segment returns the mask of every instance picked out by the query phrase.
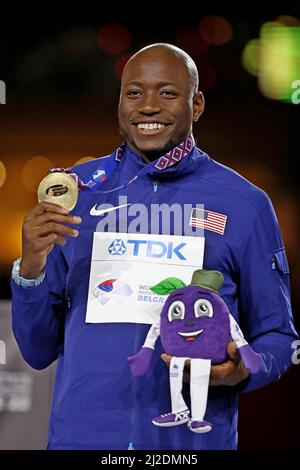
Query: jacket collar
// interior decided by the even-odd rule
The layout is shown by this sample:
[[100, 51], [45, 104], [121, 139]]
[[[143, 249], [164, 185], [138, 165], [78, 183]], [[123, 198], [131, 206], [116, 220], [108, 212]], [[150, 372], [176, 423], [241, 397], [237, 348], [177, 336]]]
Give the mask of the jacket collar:
[[131, 149], [126, 142], [120, 147], [117, 150], [115, 154], [115, 159], [121, 163], [122, 172], [126, 173], [126, 175], [131, 175], [139, 173], [142, 176], [148, 175], [160, 177], [178, 173], [182, 174], [185, 168], [187, 168], [192, 156], [196, 150], [194, 137], [191, 134], [187, 139], [179, 144], [164, 155], [158, 158], [154, 161], [150, 163], [146, 163], [138, 153]]

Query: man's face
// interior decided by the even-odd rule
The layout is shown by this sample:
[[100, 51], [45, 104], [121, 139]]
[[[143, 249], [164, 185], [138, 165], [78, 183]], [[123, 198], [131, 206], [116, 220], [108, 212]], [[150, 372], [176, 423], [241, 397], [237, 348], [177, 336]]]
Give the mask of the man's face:
[[203, 97], [201, 93], [195, 94], [193, 82], [183, 61], [168, 53], [157, 50], [146, 53], [142, 53], [127, 64], [122, 80], [119, 108], [119, 123], [121, 134], [125, 137], [131, 148], [151, 160], [165, 153], [184, 140], [191, 134], [193, 118], [201, 114], [203, 107]]

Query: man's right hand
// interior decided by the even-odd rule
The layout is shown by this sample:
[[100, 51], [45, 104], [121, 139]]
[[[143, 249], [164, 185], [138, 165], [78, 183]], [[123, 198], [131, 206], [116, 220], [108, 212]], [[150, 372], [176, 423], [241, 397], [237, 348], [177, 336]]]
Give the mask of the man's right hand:
[[34, 279], [42, 273], [46, 264], [47, 256], [52, 250], [56, 244], [64, 245], [66, 242], [65, 236], [78, 237], [79, 231], [63, 224], [81, 224], [81, 218], [69, 214], [69, 211], [56, 204], [42, 202], [38, 204], [28, 212], [23, 221], [22, 234], [22, 256], [20, 268], [20, 276], [29, 279]]

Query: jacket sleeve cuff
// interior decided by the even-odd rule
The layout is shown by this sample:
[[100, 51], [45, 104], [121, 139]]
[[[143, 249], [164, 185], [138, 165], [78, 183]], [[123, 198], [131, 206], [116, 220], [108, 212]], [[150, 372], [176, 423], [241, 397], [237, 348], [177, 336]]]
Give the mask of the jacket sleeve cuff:
[[36, 286], [30, 288], [26, 288], [17, 284], [11, 276], [11, 280], [10, 284], [13, 297], [22, 302], [26, 302], [26, 303], [39, 301], [44, 299], [49, 293], [48, 285], [45, 278], [41, 283]]

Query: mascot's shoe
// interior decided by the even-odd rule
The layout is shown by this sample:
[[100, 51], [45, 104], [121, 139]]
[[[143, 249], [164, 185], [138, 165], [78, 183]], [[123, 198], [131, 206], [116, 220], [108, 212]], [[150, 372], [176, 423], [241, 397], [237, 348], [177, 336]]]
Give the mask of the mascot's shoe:
[[175, 426], [187, 423], [190, 419], [190, 412], [187, 408], [186, 410], [180, 412], [174, 413], [169, 413], [163, 414], [157, 417], [152, 420], [152, 423], [157, 426], [166, 427]]
[[212, 427], [212, 424], [206, 421], [199, 421], [191, 419], [190, 418], [187, 425], [190, 430], [197, 433], [205, 433], [211, 431]]

